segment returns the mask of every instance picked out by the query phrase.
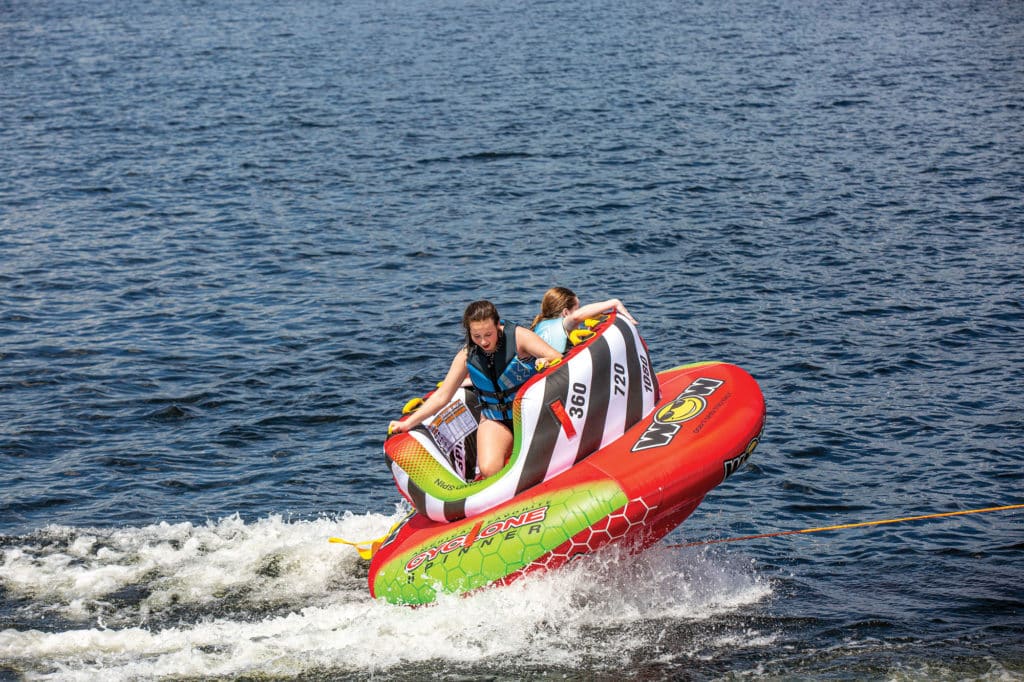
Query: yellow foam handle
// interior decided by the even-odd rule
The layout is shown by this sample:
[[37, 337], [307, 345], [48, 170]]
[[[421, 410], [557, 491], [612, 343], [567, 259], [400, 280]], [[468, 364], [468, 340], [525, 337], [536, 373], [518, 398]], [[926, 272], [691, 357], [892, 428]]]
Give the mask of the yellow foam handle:
[[579, 344], [593, 336], [596, 333], [589, 329], [577, 329], [571, 331], [568, 336], [570, 341], [574, 346]]
[[413, 412], [423, 405], [424, 401], [421, 397], [411, 398], [403, 407], [402, 412], [403, 415]]
[[371, 559], [386, 539], [407, 519], [409, 515], [406, 516], [394, 523], [384, 535], [375, 539], [355, 542], [336, 537], [329, 537], [329, 543], [343, 544], [354, 547], [357, 551], [362, 559], [367, 560]]
[[538, 359], [535, 365], [537, 371], [539, 372], [551, 367], [554, 367], [562, 362], [562, 358], [556, 358], [552, 360], [547, 362], [542, 359]]
[[354, 542], [339, 538], [333, 537], [329, 538], [329, 542], [339, 544], [343, 544], [354, 547], [357, 551], [362, 559], [366, 560], [370, 560], [382, 544], [386, 536], [380, 538], [368, 541]]

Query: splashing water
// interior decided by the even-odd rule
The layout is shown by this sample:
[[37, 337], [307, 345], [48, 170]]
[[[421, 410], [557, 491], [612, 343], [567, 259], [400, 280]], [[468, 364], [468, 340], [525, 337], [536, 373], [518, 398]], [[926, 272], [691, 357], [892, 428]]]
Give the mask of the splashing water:
[[327, 543], [328, 536], [363, 537], [381, 533], [403, 514], [392, 515], [373, 514], [292, 523], [276, 515], [247, 524], [236, 516], [200, 526], [184, 523], [104, 530], [52, 526], [30, 537], [7, 539], [0, 568], [0, 580], [16, 605], [13, 617], [23, 628], [0, 631], [0, 658], [33, 679], [89, 679], [102, 669], [105, 680], [255, 674], [286, 677], [326, 670], [339, 674], [365, 674], [441, 660], [472, 666], [497, 658], [537, 667], [616, 666], [640, 649], [657, 649], [668, 622], [698, 622], [754, 604], [772, 594], [771, 586], [748, 567], [707, 554], [654, 550], [631, 558], [612, 550], [581, 560], [561, 571], [530, 577], [505, 588], [480, 591], [469, 597], [442, 596], [434, 606], [414, 609], [370, 600], [365, 583], [366, 569], [354, 549]]

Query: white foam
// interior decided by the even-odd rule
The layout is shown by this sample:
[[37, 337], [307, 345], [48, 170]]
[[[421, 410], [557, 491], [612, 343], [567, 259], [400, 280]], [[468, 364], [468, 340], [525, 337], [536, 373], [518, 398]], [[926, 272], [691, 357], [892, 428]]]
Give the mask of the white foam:
[[[28, 546], [5, 550], [0, 565], [0, 580], [10, 593], [46, 603], [66, 617], [73, 618], [88, 610], [82, 606], [102, 607], [104, 597], [123, 588], [143, 584], [150, 593], [141, 603], [142, 613], [175, 604], [204, 605], [241, 590], [261, 597], [290, 598], [323, 594], [344, 565], [351, 565], [357, 560], [354, 551], [346, 552], [326, 542], [330, 535], [350, 533], [362, 537], [378, 536], [390, 526], [390, 518], [380, 515], [361, 517], [347, 516], [339, 520], [322, 520], [290, 523], [276, 515], [247, 526], [237, 515], [204, 525], [162, 523], [147, 527], [104, 530], [49, 527], [43, 533], [42, 547]], [[74, 538], [66, 544], [56, 544], [56, 540]], [[106, 612], [107, 618], [118, 615]]]
[[[235, 516], [202, 526], [170, 524], [105, 531], [49, 528], [47, 534], [67, 540], [55, 550], [29, 546], [4, 551], [0, 580], [9, 592], [32, 598], [32, 605], [58, 611], [64, 618], [94, 620], [61, 632], [0, 631], [0, 660], [8, 660], [32, 678], [93, 679], [100, 670], [104, 679], [157, 679], [167, 676], [295, 675], [310, 670], [370, 671], [432, 660], [473, 663], [507, 656], [524, 664], [575, 666], [585, 657], [615, 658], [650, 644], [650, 628], [633, 627], [639, 622], [663, 619], [706, 619], [764, 599], [772, 590], [748, 565], [738, 565], [699, 553], [656, 548], [631, 559], [609, 551], [556, 571], [467, 597], [443, 596], [435, 606], [414, 609], [370, 600], [356, 550], [326, 541], [331, 535], [360, 540], [382, 534], [400, 516], [370, 515], [289, 523], [277, 515], [247, 525]], [[111, 604], [111, 592], [142, 583], [149, 595], [118, 608]], [[199, 614], [191, 624], [168, 616], [184, 606]]]

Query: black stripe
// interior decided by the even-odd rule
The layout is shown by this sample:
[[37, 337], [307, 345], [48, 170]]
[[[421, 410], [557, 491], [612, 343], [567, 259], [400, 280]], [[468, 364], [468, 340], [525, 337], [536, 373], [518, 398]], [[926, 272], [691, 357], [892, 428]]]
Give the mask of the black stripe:
[[[562, 425], [548, 406], [557, 399], [565, 403], [570, 368], [566, 364], [547, 376], [545, 380], [544, 397], [537, 423], [533, 425], [534, 431], [516, 490], [517, 494], [543, 481], [544, 477], [551, 462], [553, 451], [562, 430]], [[523, 424], [522, 429], [528, 429], [529, 425]]]
[[[464, 443], [466, 451], [466, 468], [463, 474], [463, 478], [469, 483], [475, 478], [477, 465], [477, 430], [475, 430], [465, 438]], [[467, 406], [473, 416], [474, 420], [479, 423], [482, 412], [480, 402], [476, 393], [472, 390], [465, 390], [463, 397], [464, 402]]]
[[[477, 431], [474, 431], [465, 438], [464, 443], [466, 453], [465, 470], [463, 473], [464, 480], [468, 483], [472, 482], [476, 476], [477, 462]], [[479, 418], [476, 419], [479, 423]]]
[[408, 493], [416, 510], [425, 516], [427, 515], [427, 495], [410, 477], [408, 485]]
[[627, 397], [626, 418], [624, 427], [627, 431], [631, 426], [643, 418], [643, 384], [639, 354], [637, 346], [638, 342], [634, 336], [632, 330], [626, 322], [617, 318], [615, 324], [624, 337], [626, 349], [627, 389]]
[[465, 518], [465, 509], [466, 499], [464, 498], [450, 502], [444, 502], [443, 509], [444, 516], [447, 521], [455, 521]]
[[[588, 398], [588, 410], [575, 462], [578, 462], [593, 453], [600, 446], [605, 427], [610, 396], [611, 354], [607, 340], [603, 335], [590, 343], [587, 350], [591, 353], [592, 367], [590, 394]], [[571, 388], [567, 411], [571, 407]]]

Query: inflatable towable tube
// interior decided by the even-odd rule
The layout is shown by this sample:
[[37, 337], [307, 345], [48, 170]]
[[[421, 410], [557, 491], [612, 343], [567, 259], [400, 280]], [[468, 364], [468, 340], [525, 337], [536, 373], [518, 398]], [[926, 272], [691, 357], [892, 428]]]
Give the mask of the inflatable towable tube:
[[484, 480], [476, 480], [475, 434], [481, 405], [472, 388], [460, 388], [452, 401], [411, 431], [387, 439], [384, 448], [397, 488], [419, 513], [436, 522], [452, 522], [484, 512], [561, 473], [623, 435], [627, 429], [652, 412], [658, 397], [658, 383], [652, 370], [648, 351], [634, 324], [612, 312], [595, 323], [594, 334], [568, 353], [563, 361], [534, 376], [519, 389], [513, 403], [514, 438], [511, 456], [501, 472]]
[[[505, 585], [531, 572], [556, 569], [577, 557], [614, 543], [636, 553], [658, 541], [684, 521], [710, 491], [743, 466], [760, 441], [765, 419], [765, 402], [756, 381], [740, 367], [722, 362], [705, 362], [682, 366], [644, 378], [644, 367], [650, 367], [646, 349], [633, 326], [611, 314], [598, 325], [595, 336], [569, 353], [561, 366], [552, 367], [522, 387], [516, 406], [517, 429], [513, 458], [492, 481], [468, 482], [459, 473], [462, 463], [449, 443], [459, 430], [400, 434], [386, 440], [385, 448], [400, 490], [417, 508], [391, 530], [370, 559], [368, 582], [371, 595], [397, 604], [428, 604], [440, 593], [465, 593], [491, 585]], [[623, 350], [632, 336], [636, 365], [628, 362], [602, 361], [606, 346]], [[541, 453], [550, 449], [549, 466], [525, 465], [534, 444]], [[519, 489], [526, 470], [542, 470], [539, 484]], [[435, 430], [450, 417], [457, 422], [458, 405], [449, 413], [443, 408], [432, 420]], [[572, 402], [577, 382], [592, 402], [582, 406]], [[523, 403], [526, 393], [542, 385], [544, 398]], [[570, 419], [562, 420], [549, 406], [560, 400]], [[626, 370], [626, 397], [618, 393], [616, 378]], [[637, 409], [643, 416], [627, 427], [630, 412]], [[523, 435], [523, 424], [534, 424], [533, 435]], [[607, 386], [607, 400], [593, 400]], [[586, 408], [584, 418], [568, 408]], [[460, 452], [472, 456], [472, 442]], [[471, 396], [462, 403], [472, 413]], [[492, 489], [491, 497], [477, 497]]]

